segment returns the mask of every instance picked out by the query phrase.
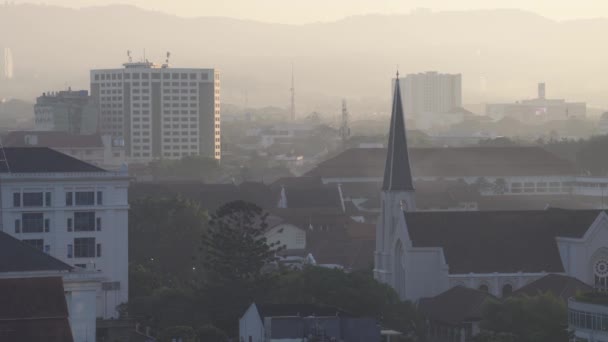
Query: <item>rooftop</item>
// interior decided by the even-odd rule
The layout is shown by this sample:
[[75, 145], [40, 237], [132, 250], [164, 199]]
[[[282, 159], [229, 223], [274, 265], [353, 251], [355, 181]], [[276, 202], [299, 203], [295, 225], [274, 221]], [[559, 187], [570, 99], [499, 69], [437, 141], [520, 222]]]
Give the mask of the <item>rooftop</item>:
[[12, 131], [14, 132], [9, 132], [3, 142], [5, 147], [38, 147], [61, 148], [72, 148], [76, 149], [83, 148], [102, 148], [104, 147], [102, 139], [99, 134], [83, 135], [71, 134], [66, 132], [52, 131]]
[[[0, 161], [0, 173], [43, 173], [66, 172], [105, 172], [105, 170], [47, 147], [4, 147], [4, 153], [8, 162]], [[0, 160], [3, 157], [0, 151]]]
[[31, 246], [3, 232], [0, 232], [0, 272], [18, 272], [41, 271], [71, 271], [72, 267], [34, 247]]
[[451, 274], [486, 273], [515, 273], [519, 272], [534, 273], [544, 272], [551, 273], [563, 273], [564, 269], [557, 246], [556, 237], [581, 238], [602, 211], [596, 210], [573, 210], [551, 209], [536, 211], [479, 211], [457, 212], [406, 212], [405, 217], [413, 247], [442, 247]]
[[[521, 176], [562, 175], [578, 175], [579, 172], [575, 165], [539, 147], [527, 146], [515, 147], [469, 147], [447, 148], [409, 148], [409, 156], [413, 177], [452, 177], [491, 176], [498, 177]], [[321, 163], [305, 175], [327, 178], [362, 177], [372, 177], [380, 179], [385, 172], [384, 165], [388, 150], [384, 148], [352, 148], [340, 154]]]

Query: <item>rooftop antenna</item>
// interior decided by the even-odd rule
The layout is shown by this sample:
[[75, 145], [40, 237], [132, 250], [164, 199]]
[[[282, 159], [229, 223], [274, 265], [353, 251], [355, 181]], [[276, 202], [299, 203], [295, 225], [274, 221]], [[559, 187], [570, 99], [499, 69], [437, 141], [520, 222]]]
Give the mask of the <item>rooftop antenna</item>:
[[129, 50], [127, 50], [128, 62], [131, 63], [132, 61], [131, 51]]
[[166, 63], [168, 66], [169, 62], [169, 59], [171, 55], [171, 54], [168, 50], [166, 53]]
[[143, 52], [143, 62], [147, 62], [146, 55], [146, 50], [144, 47]]
[[341, 120], [340, 133], [342, 141], [342, 142], [345, 146], [350, 135], [349, 120], [349, 114], [348, 112], [346, 99], [342, 99], [342, 116]]
[[294, 69], [294, 65], [292, 61], [291, 67], [292, 71], [291, 76], [291, 89], [290, 87], [291, 95], [291, 105], [290, 112], [291, 120], [295, 120], [296, 118], [295, 105], [295, 88]]

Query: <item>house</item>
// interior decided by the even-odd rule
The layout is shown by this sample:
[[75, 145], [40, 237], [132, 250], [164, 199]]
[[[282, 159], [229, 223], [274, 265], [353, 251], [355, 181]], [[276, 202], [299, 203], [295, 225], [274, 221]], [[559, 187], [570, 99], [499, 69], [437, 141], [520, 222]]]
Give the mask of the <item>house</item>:
[[303, 342], [315, 337], [322, 337], [328, 340], [337, 340], [347, 342], [364, 342], [380, 340], [380, 328], [375, 319], [355, 317], [337, 308], [305, 304], [260, 304], [252, 303], [239, 320], [239, 340], [245, 342], [271, 342], [286, 341]]
[[[0, 232], [0, 304], [0, 341], [56, 341], [95, 342], [97, 311], [97, 294], [104, 280], [97, 272], [84, 270], [67, 264], [42, 251], [30, 241], [21, 241], [3, 232]], [[40, 336], [27, 335], [30, 329], [39, 329]], [[3, 333], [9, 334], [10, 329], [19, 335], [2, 336]], [[44, 336], [45, 329], [51, 329]]]
[[489, 300], [497, 300], [497, 298], [486, 292], [461, 286], [455, 286], [447, 291], [431, 298], [424, 298], [419, 301], [418, 306], [419, 311], [427, 318], [427, 337], [430, 342], [459, 342], [465, 340], [469, 340], [479, 333], [483, 310], [483, 305]]
[[[382, 209], [376, 231], [376, 239], [374, 275], [377, 280], [393, 287], [402, 299], [416, 301], [422, 298], [434, 297], [456, 286], [481, 290], [500, 297], [550, 273], [566, 275], [577, 279], [600, 290], [608, 289], [608, 266], [608, 214], [601, 210], [563, 210], [559, 209], [510, 211], [417, 211], [415, 189], [407, 144], [401, 100], [396, 89], [394, 99], [381, 195]], [[538, 172], [547, 166], [547, 171], [540, 173], [567, 171], [555, 165], [537, 166]], [[395, 88], [400, 88], [397, 80]]]
[[5, 147], [0, 152], [0, 196], [1, 222], [4, 232], [35, 247], [68, 265], [93, 272], [104, 279], [96, 294], [97, 317], [108, 318], [117, 318], [119, 314], [116, 307], [128, 300], [128, 196], [129, 178], [126, 173], [110, 172], [49, 148], [39, 147]]

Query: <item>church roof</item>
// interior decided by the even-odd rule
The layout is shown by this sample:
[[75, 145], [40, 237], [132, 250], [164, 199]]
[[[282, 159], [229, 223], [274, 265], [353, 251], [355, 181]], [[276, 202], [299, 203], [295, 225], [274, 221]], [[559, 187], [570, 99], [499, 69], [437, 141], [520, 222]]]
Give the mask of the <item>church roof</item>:
[[388, 149], [387, 149], [382, 190], [387, 191], [410, 191], [414, 189], [411, 172], [406, 137], [405, 123], [401, 95], [399, 78], [397, 77], [395, 83], [389, 134]]
[[[504, 147], [488, 146], [474, 146], [476, 147], [428, 148], [409, 148], [409, 156], [411, 161], [412, 173], [414, 177], [470, 177], [491, 176], [496, 177], [527, 176], [562, 175], [572, 176], [580, 173], [574, 164], [542, 148], [533, 146], [508, 146]], [[384, 164], [388, 149], [384, 148], [352, 148], [334, 157], [322, 162], [306, 174], [306, 176], [316, 176], [325, 178], [362, 177], [380, 178], [385, 171]]]
[[557, 209], [538, 211], [480, 211], [458, 212], [404, 212], [409, 234], [414, 247], [442, 247], [451, 274], [486, 273], [512, 273], [521, 272], [534, 273], [538, 272], [563, 273], [564, 269], [557, 246], [556, 237], [581, 238], [601, 212], [597, 210], [580, 210], [574, 211]]
[[565, 301], [579, 293], [589, 292], [593, 290], [593, 287], [576, 278], [564, 275], [554, 274], [549, 274], [529, 284], [528, 284], [513, 292], [512, 295], [522, 295], [533, 296], [545, 293], [551, 293], [555, 296]]
[[465, 322], [478, 321], [482, 320], [482, 314], [483, 304], [488, 300], [497, 299], [493, 296], [485, 292], [460, 286], [456, 286], [432, 298], [422, 298], [419, 302], [418, 307], [421, 312], [431, 320], [444, 323], [450, 325], [458, 325]]

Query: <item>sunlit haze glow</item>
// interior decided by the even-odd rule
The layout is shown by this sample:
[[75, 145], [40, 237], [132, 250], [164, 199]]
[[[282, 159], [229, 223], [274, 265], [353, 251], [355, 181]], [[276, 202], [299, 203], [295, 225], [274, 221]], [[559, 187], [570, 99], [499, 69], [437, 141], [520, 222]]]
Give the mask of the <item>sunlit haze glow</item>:
[[[608, 17], [608, 1], [588, 0], [571, 1], [565, 0], [537, 0], [533, 1], [523, 0], [411, 0], [407, 1], [401, 0], [277, 0], [224, 0], [220, 1], [198, 0], [176, 0], [172, 1], [160, 0], [48, 0], [41, 3], [52, 5], [75, 7], [83, 7], [105, 5], [116, 3], [134, 5], [142, 8], [161, 11], [182, 16], [221, 16], [270, 22], [297, 24], [318, 21], [328, 21], [337, 20], [347, 16], [358, 15], [370, 13], [407, 13], [418, 8], [426, 8], [438, 11], [456, 11], [482, 9], [513, 8], [534, 12], [552, 19], [563, 20], [597, 17]], [[26, 3], [31, 1], [18, 0], [14, 3]]]

